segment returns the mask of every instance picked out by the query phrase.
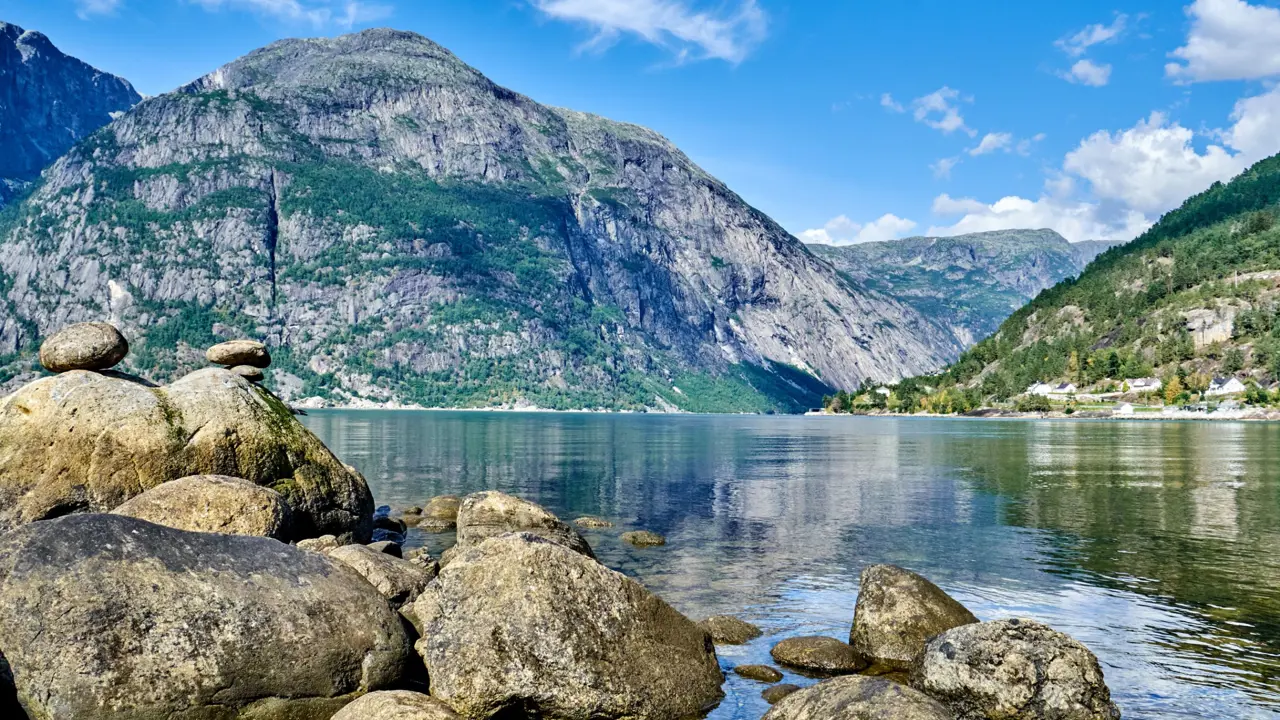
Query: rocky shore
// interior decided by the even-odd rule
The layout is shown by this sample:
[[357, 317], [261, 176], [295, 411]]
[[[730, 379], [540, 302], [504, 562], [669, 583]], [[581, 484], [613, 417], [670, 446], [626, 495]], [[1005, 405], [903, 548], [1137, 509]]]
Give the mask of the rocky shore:
[[[1119, 717], [1095, 655], [1070, 637], [1031, 620], [982, 621], [941, 589], [909, 570], [881, 564], [864, 569], [849, 636], [786, 638], [772, 648], [777, 665], [819, 681], [801, 689], [770, 665], [723, 666], [715, 646], [752, 642], [761, 629], [731, 615], [692, 621], [634, 580], [603, 565], [577, 527], [608, 532], [610, 519], [584, 516], [569, 524], [534, 503], [495, 491], [433, 498], [398, 512], [377, 506], [361, 473], [341, 462], [258, 382], [271, 359], [265, 345], [244, 339], [209, 348], [210, 366], [163, 387], [110, 370], [129, 352], [126, 340], [107, 324], [73, 326], [47, 339], [40, 354], [50, 372], [0, 401], [0, 704], [0, 717], [36, 720], [310, 720], [500, 718], [683, 720], [703, 715], [722, 701], [725, 669], [760, 684], [772, 720], [1113, 720]], [[457, 543], [438, 558], [403, 545], [410, 526], [429, 532], [456, 531]], [[662, 552], [662, 536], [642, 531], [618, 535], [642, 552]]]

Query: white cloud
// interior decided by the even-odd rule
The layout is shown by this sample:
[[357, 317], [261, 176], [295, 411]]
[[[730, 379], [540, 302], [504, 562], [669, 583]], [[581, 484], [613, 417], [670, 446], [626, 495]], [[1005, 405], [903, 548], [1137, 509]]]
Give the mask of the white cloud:
[[1088, 59], [1078, 60], [1068, 71], [1058, 73], [1060, 77], [1072, 83], [1096, 87], [1107, 86], [1113, 67], [1109, 64], [1099, 65]]
[[121, 4], [121, 0], [77, 0], [76, 5], [77, 9], [76, 13], [79, 18], [86, 21], [95, 15], [109, 15], [114, 13]]
[[886, 214], [865, 225], [853, 221], [845, 215], [841, 215], [827, 222], [823, 228], [811, 229], [800, 233], [800, 237], [804, 242], [837, 245], [843, 245], [890, 240], [905, 235], [917, 226], [916, 222], [891, 214]]
[[1138, 211], [1121, 211], [1117, 217], [1107, 218], [1098, 204], [1080, 201], [1073, 201], [1047, 196], [1032, 200], [1016, 196], [1005, 197], [989, 205], [970, 198], [957, 199], [942, 195], [934, 200], [934, 213], [941, 215], [964, 214], [951, 225], [932, 226], [926, 231], [929, 236], [945, 236], [1005, 229], [1051, 228], [1072, 242], [1091, 239], [1120, 240], [1131, 239], [1149, 227], [1151, 222]]
[[1002, 132], [994, 132], [992, 133], [987, 133], [977, 145], [967, 151], [971, 156], [978, 156], [995, 152], [1002, 150], [1009, 153], [1012, 149], [1014, 139], [1012, 133]]
[[357, 25], [372, 23], [390, 16], [393, 10], [390, 6], [353, 1], [337, 2], [326, 0], [316, 0], [305, 2], [301, 0], [192, 0], [210, 12], [225, 9], [244, 9], [292, 23], [307, 24], [317, 28], [334, 27], [349, 29]]
[[634, 34], [650, 43], [672, 49], [679, 61], [703, 59], [720, 59], [735, 63], [741, 62], [764, 37], [767, 30], [767, 18], [754, 0], [743, 0], [732, 13], [728, 13], [694, 9], [687, 0], [531, 0], [534, 7], [553, 18], [584, 24], [594, 30], [595, 35], [586, 45], [592, 48], [607, 47], [623, 34]]
[[912, 103], [914, 120], [947, 134], [960, 130], [971, 136], [977, 135], [976, 131], [968, 127], [959, 111], [958, 103], [961, 99], [958, 91], [945, 86], [936, 91], [916, 99]]
[[1170, 55], [1181, 61], [1167, 64], [1165, 69], [1169, 77], [1183, 82], [1263, 78], [1280, 74], [1280, 9], [1261, 5], [1251, 5], [1241, 0], [1197, 0], [1185, 9], [1193, 24], [1185, 45], [1174, 50]]
[[929, 166], [936, 178], [943, 179], [947, 179], [951, 177], [952, 171], [956, 165], [960, 164], [962, 158], [958, 156], [942, 158]]
[[1046, 136], [1045, 133], [1038, 133], [1030, 138], [1026, 138], [1019, 141], [1016, 146], [1016, 152], [1020, 155], [1025, 156], [1029, 155], [1033, 146], [1038, 143], [1044, 140]]
[[1055, 45], [1072, 57], [1079, 57], [1094, 45], [1114, 40], [1122, 34], [1126, 26], [1127, 16], [1119, 13], [1111, 25], [1094, 24], [1088, 26], [1074, 34], [1056, 41]]
[[905, 108], [888, 93], [884, 93], [881, 97], [880, 102], [881, 106], [895, 113], [901, 113], [905, 112]]

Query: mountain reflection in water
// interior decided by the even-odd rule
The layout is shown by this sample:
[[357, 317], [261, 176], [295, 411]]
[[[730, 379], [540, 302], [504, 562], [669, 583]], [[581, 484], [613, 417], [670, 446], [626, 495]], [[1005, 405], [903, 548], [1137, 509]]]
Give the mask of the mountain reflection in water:
[[[1280, 718], [1280, 426], [1269, 424], [1069, 421], [1053, 422], [833, 417], [672, 416], [435, 412], [317, 411], [304, 419], [338, 455], [364, 472], [380, 504], [422, 504], [430, 495], [498, 489], [539, 502], [568, 520], [587, 513], [614, 519], [618, 528], [584, 533], [604, 564], [636, 577], [691, 618], [718, 613], [738, 614], [764, 627], [767, 636], [741, 648], [719, 648], [723, 666], [769, 661], [768, 650], [781, 637], [807, 633], [847, 638], [862, 566], [889, 561], [923, 573], [986, 619], [1020, 616], [1041, 620], [1076, 637], [1096, 652], [1125, 718]], [[728, 674], [725, 700], [711, 718], [754, 720], [766, 711], [758, 683]], [[666, 534], [669, 545], [639, 550], [618, 541], [619, 532], [639, 527]], [[413, 532], [409, 542], [439, 549], [452, 538]], [[811, 683], [788, 673], [787, 682]]]

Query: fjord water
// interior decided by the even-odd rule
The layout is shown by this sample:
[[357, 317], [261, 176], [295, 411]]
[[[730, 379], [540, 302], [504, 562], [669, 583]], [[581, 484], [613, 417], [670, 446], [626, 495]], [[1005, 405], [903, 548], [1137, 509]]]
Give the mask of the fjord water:
[[[421, 504], [432, 495], [498, 489], [537, 501], [567, 519], [594, 513], [616, 521], [616, 529], [584, 533], [603, 562], [640, 580], [690, 617], [735, 613], [760, 625], [767, 635], [748, 646], [718, 648], [723, 667], [767, 661], [770, 646], [785, 635], [824, 634], [847, 639], [863, 566], [886, 561], [922, 572], [984, 618], [1031, 617], [1069, 633], [1095, 650], [1125, 718], [1280, 718], [1280, 425], [1198, 422], [1020, 421], [830, 417], [683, 416], [450, 412], [315, 411], [303, 420], [342, 458], [364, 472], [379, 504]], [[764, 685], [728, 674], [725, 701], [710, 716], [719, 720], [759, 718], [768, 707], [758, 695]], [[621, 531], [643, 528], [667, 535], [666, 547], [638, 550], [618, 541]], [[412, 531], [408, 542], [438, 549], [452, 539]], [[814, 682], [788, 673], [787, 682]]]

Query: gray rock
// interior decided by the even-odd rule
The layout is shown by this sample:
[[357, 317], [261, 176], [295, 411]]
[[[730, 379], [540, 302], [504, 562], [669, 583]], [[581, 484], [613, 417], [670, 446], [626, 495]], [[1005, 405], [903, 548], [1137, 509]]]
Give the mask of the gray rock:
[[457, 516], [457, 548], [464, 549], [475, 546], [486, 539], [514, 532], [527, 532], [544, 538], [594, 559], [594, 554], [589, 545], [578, 532], [551, 513], [537, 504], [496, 491], [485, 491], [466, 496], [461, 502]]
[[733, 672], [742, 677], [749, 679], [767, 683], [775, 683], [779, 681], [783, 678], [783, 674], [776, 669], [768, 665], [752, 664], [734, 666]]
[[302, 540], [297, 542], [296, 546], [300, 549], [323, 554], [331, 550], [341, 546], [341, 544], [336, 536], [330, 535], [324, 535], [317, 538], [313, 538]]
[[876, 665], [891, 670], [906, 670], [922, 650], [928, 639], [955, 627], [978, 622], [977, 618], [965, 607], [924, 577], [899, 567], [888, 565], [874, 565], [863, 569], [849, 643], [853, 648]]
[[381, 541], [379, 542], [370, 543], [367, 547], [377, 552], [399, 558], [404, 558], [403, 549], [401, 545], [392, 541]]
[[926, 695], [909, 687], [878, 678], [858, 676], [848, 676], [825, 681], [790, 694], [776, 702], [764, 716], [764, 720], [956, 720], [948, 708]]
[[39, 353], [40, 364], [51, 372], [57, 373], [72, 370], [104, 370], [115, 366], [128, 354], [129, 344], [117, 328], [107, 323], [92, 322], [73, 324], [53, 334], [42, 343]]
[[712, 638], [716, 644], [729, 645], [742, 645], [761, 636], [763, 632], [756, 626], [733, 616], [720, 615], [708, 617], [698, 623]]
[[115, 718], [211, 720], [239, 717], [327, 720], [348, 701], [367, 691], [389, 688], [399, 681], [408, 660], [409, 642], [401, 622], [382, 596], [353, 572], [331, 560], [266, 538], [186, 532], [119, 515], [82, 514], [26, 525], [0, 538], [0, 646], [13, 669], [19, 697], [32, 717], [107, 720]]
[[327, 556], [349, 566], [373, 586], [396, 608], [408, 603], [412, 603], [437, 574], [427, 567], [385, 554], [364, 545], [346, 545], [328, 551]]
[[261, 369], [269, 367], [271, 360], [269, 352], [265, 344], [257, 340], [239, 339], [217, 344], [207, 349], [206, 358], [208, 362], [229, 367], [242, 366], [248, 366]]
[[459, 495], [441, 495], [430, 498], [426, 507], [421, 509], [419, 513], [423, 518], [431, 518], [456, 523], [462, 500]]
[[344, 465], [271, 393], [222, 368], [205, 368], [166, 386], [151, 386], [125, 377], [85, 371], [72, 371], [38, 379], [0, 401], [0, 499], [0, 532], [27, 522], [78, 512], [107, 512], [149, 489], [184, 476], [208, 474], [241, 477], [282, 494], [292, 511], [294, 534], [298, 539], [332, 533], [346, 542], [369, 542], [373, 501], [364, 478]]
[[775, 704], [784, 698], [801, 689], [798, 685], [786, 683], [781, 683], [765, 689], [761, 692], [761, 697], [771, 705]]
[[429, 517], [423, 517], [413, 526], [418, 529], [430, 533], [442, 533], [454, 530], [457, 526], [456, 521]]
[[606, 519], [594, 516], [584, 516], [576, 519], [573, 522], [576, 526], [587, 529], [604, 529], [614, 527], [614, 523]]
[[1005, 720], [1117, 720], [1121, 714], [1111, 700], [1098, 660], [1087, 648], [1070, 637], [1041, 624], [1027, 620], [1014, 619], [966, 625], [949, 630], [930, 640], [911, 673], [911, 684], [949, 706], [960, 720], [985, 720], [990, 717]]
[[666, 544], [666, 538], [660, 534], [645, 530], [627, 532], [622, 534], [621, 539], [630, 544], [639, 547], [649, 547], [662, 546]]
[[260, 383], [264, 380], [264, 374], [262, 369], [248, 365], [237, 365], [230, 368], [230, 371], [242, 377], [251, 382]]
[[454, 720], [461, 718], [449, 706], [433, 698], [419, 693], [401, 690], [372, 692], [356, 700], [334, 715], [332, 720]]
[[431, 693], [468, 718], [485, 718], [508, 713], [549, 718], [646, 718], [674, 720], [698, 715], [720, 700], [722, 677], [713, 647], [702, 630], [639, 584], [562, 545], [526, 532], [493, 538], [458, 553], [412, 607], [423, 631], [417, 646], [431, 678]]
[[245, 479], [218, 475], [197, 475], [166, 482], [133, 498], [113, 510], [112, 514], [123, 515], [182, 530], [268, 537], [288, 542], [292, 533], [292, 514], [288, 504], [281, 495], [273, 490], [253, 484]]
[[854, 651], [851, 646], [834, 638], [819, 636], [805, 636], [784, 639], [771, 649], [771, 655], [777, 662], [807, 674], [815, 676], [832, 676], [858, 672], [868, 667], [867, 661]]

